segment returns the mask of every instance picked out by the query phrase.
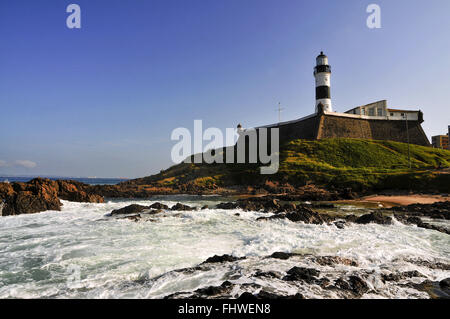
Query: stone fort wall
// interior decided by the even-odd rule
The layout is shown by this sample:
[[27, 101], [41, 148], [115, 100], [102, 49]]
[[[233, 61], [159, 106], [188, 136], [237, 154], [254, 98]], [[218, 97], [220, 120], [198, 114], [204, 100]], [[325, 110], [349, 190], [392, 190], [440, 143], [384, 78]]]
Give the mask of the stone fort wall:
[[[278, 125], [269, 126], [266, 128], [278, 127], [280, 135], [280, 143], [295, 139], [307, 139], [312, 140], [330, 138], [355, 138], [381, 140], [389, 140], [406, 143], [408, 142], [406, 121], [398, 120], [365, 119], [336, 114], [328, 114], [321, 113], [296, 122], [282, 123]], [[408, 121], [409, 143], [425, 146], [430, 146], [430, 143], [421, 126], [421, 122], [417, 121]]]

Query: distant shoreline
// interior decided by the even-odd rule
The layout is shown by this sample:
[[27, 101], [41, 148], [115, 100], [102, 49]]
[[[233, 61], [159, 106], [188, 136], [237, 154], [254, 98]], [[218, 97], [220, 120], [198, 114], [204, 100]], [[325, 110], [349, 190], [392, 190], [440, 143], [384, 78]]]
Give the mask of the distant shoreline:
[[[90, 185], [114, 185], [128, 180], [130, 179], [124, 178], [108, 178], [86, 177], [76, 177], [54, 176], [39, 176], [42, 178], [46, 178], [52, 180], [72, 180], [84, 183]], [[4, 181], [13, 182], [22, 182], [26, 183], [38, 176], [0, 176], [0, 182], [6, 182]]]

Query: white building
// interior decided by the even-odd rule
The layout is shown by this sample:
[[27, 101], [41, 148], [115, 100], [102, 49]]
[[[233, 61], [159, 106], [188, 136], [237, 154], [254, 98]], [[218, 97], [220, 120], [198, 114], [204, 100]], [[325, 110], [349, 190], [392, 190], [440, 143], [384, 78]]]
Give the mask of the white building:
[[386, 99], [366, 105], [359, 106], [345, 112], [347, 114], [359, 115], [363, 118], [372, 119], [402, 120], [418, 121], [421, 117], [420, 110], [415, 111], [413, 110], [405, 110], [393, 108], [388, 108]]

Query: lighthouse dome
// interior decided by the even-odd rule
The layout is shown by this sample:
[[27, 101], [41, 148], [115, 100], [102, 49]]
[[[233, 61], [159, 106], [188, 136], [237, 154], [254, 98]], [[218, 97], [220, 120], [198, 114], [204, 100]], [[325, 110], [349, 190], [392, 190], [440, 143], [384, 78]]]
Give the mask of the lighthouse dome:
[[316, 61], [318, 66], [321, 65], [328, 65], [328, 58], [323, 52], [322, 50], [318, 56], [317, 55]]

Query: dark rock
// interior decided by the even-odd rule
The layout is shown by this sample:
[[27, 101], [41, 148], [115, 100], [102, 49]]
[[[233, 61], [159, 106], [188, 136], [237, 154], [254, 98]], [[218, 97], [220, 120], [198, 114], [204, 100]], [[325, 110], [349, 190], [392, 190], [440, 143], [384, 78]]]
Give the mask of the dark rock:
[[297, 205], [293, 203], [287, 203], [283, 205], [279, 211], [280, 212], [292, 212], [297, 210]]
[[316, 262], [320, 265], [325, 266], [331, 266], [337, 264], [341, 264], [349, 266], [355, 266], [353, 267], [359, 266], [357, 262], [351, 259], [335, 256], [320, 256], [316, 258]]
[[26, 183], [0, 183], [0, 202], [4, 204], [1, 213], [3, 216], [35, 213], [50, 210], [60, 210], [61, 206], [60, 199], [81, 202], [92, 202], [99, 203], [104, 202], [104, 198], [94, 192], [89, 185], [74, 181], [65, 181], [61, 180], [55, 181], [49, 179], [39, 178], [35, 178]]
[[228, 262], [232, 262], [240, 260], [245, 259], [245, 257], [237, 257], [225, 254], [221, 256], [215, 255], [212, 257], [210, 257], [205, 261], [201, 264], [212, 263], [219, 263]]
[[198, 289], [193, 292], [178, 292], [165, 296], [164, 299], [179, 299], [181, 298], [198, 299], [213, 298], [228, 297], [232, 297], [228, 295], [232, 289], [234, 285], [229, 281], [225, 281], [219, 286], [211, 286], [203, 288]]
[[209, 206], [207, 205], [205, 205], [201, 207], [201, 210], [205, 210], [209, 208]]
[[320, 214], [304, 206], [297, 208], [295, 212], [291, 212], [284, 214], [278, 214], [268, 217], [261, 217], [256, 220], [266, 220], [283, 219], [287, 219], [293, 222], [303, 222], [307, 224], [321, 224], [332, 219], [330, 216], [326, 215]]
[[230, 210], [238, 208], [238, 204], [237, 203], [229, 202], [227, 203], [221, 203], [217, 205], [216, 206], [217, 210], [218, 209]]
[[266, 208], [265, 204], [263, 201], [259, 201], [247, 199], [245, 200], [238, 200], [238, 208], [239, 208], [245, 211], [257, 211], [268, 210], [268, 208]]
[[357, 276], [351, 275], [346, 282], [344, 279], [340, 278], [335, 282], [335, 286], [343, 290], [351, 291], [354, 294], [359, 297], [366, 293], [369, 289], [369, 288], [365, 281], [360, 278]]
[[411, 225], [415, 225], [418, 227], [426, 229], [435, 230], [443, 233], [450, 234], [450, 229], [443, 227], [423, 222], [420, 217], [414, 216], [409, 216], [405, 215], [395, 214], [394, 217], [399, 221], [405, 224]]
[[438, 202], [431, 204], [414, 204], [407, 206], [401, 206], [393, 207], [389, 209], [397, 212], [403, 212], [409, 216], [417, 216], [428, 217], [434, 219], [443, 219], [450, 220], [450, 201], [446, 201], [444, 202]]
[[190, 206], [179, 203], [175, 204], [177, 205], [172, 206], [171, 210], [174, 211], [191, 211], [196, 209], [192, 207], [190, 207]]
[[211, 286], [204, 288], [197, 289], [195, 292], [196, 294], [206, 296], [213, 296], [222, 295], [230, 292], [234, 285], [230, 282], [229, 281], [225, 281], [219, 286]]
[[167, 210], [170, 208], [167, 205], [157, 202], [149, 206], [149, 208], [151, 208], [161, 210]]
[[[411, 287], [417, 290], [425, 292], [433, 299], [450, 299], [450, 290], [448, 286], [446, 286], [446, 282], [445, 282], [441, 286], [441, 282], [435, 282], [428, 280], [424, 280], [424, 281], [418, 284], [410, 282], [411, 283], [406, 284], [406, 286]], [[445, 279], [445, 281], [449, 280]]]
[[445, 264], [440, 262], [423, 260], [421, 259], [407, 259], [406, 261], [413, 264], [420, 266], [426, 267], [432, 269], [446, 270], [450, 270], [450, 264]]
[[320, 271], [313, 269], [310, 268], [298, 267], [297, 266], [292, 268], [287, 272], [287, 274], [283, 279], [283, 280], [288, 281], [297, 281], [302, 280], [308, 283], [313, 283], [318, 279], [316, 278], [320, 273]]
[[275, 210], [280, 208], [280, 205], [278, 200], [276, 199], [272, 199], [265, 202], [263, 204], [265, 209], [268, 210]]
[[340, 199], [342, 199], [340, 193], [336, 191], [327, 190], [316, 186], [312, 184], [308, 184], [295, 190], [295, 193], [291, 192], [287, 195], [276, 196], [278, 199], [284, 201], [334, 201]]
[[322, 278], [321, 278], [315, 281], [315, 284], [319, 285], [321, 288], [325, 289], [329, 289], [331, 282], [328, 278], [324, 277]]
[[62, 205], [61, 204], [58, 195], [58, 186], [57, 182], [46, 179], [37, 178], [25, 183], [0, 183], [0, 202], [3, 202], [2, 216], [37, 213], [48, 210], [60, 210]]
[[450, 289], [450, 278], [447, 278], [439, 282], [440, 287], [443, 289], [448, 289], [446, 290]]
[[268, 196], [266, 197], [253, 197], [244, 199], [240, 199], [235, 202], [221, 203], [216, 206], [216, 208], [221, 209], [235, 209], [239, 208], [245, 211], [261, 211], [263, 210], [267, 212], [271, 211], [275, 211], [280, 209], [280, 205], [278, 200], [272, 197]]
[[173, 272], [180, 273], [190, 274], [194, 273], [198, 271], [208, 271], [212, 269], [209, 267], [207, 267], [200, 265], [197, 266], [193, 267], [184, 268], [173, 270]]
[[111, 214], [112, 216], [116, 215], [131, 214], [139, 213], [145, 210], [151, 209], [149, 208], [151, 207], [135, 204], [131, 204], [131, 205], [118, 209], [112, 211]]
[[280, 259], [282, 260], [286, 260], [294, 256], [298, 256], [299, 254], [294, 253], [276, 252], [271, 255], [270, 254], [270, 258]]
[[305, 207], [303, 207], [294, 212], [288, 213], [286, 214], [286, 218], [294, 222], [303, 222], [307, 224], [321, 224], [325, 222], [328, 218], [328, 216], [322, 215]]
[[142, 214], [150, 215], [154, 215], [159, 214], [164, 212], [164, 210], [160, 209], [151, 209], [153, 210], [143, 212]]
[[280, 295], [270, 292], [264, 291], [266, 290], [262, 290], [257, 294], [255, 295], [256, 299], [274, 300], [277, 299], [305, 299], [303, 295], [299, 293], [298, 293], [294, 295], [287, 295], [289, 296]]
[[64, 180], [59, 180], [55, 182], [57, 182], [58, 190], [58, 195], [60, 199], [77, 202], [82, 202], [103, 203], [104, 199], [102, 195], [97, 194], [92, 190], [91, 186], [83, 183], [71, 180], [68, 181]]
[[258, 271], [252, 276], [259, 278], [259, 277], [272, 278], [281, 278], [282, 276], [281, 274], [273, 271], [264, 272], [260, 271]]
[[388, 216], [384, 216], [382, 213], [378, 212], [372, 212], [372, 213], [364, 215], [356, 219], [355, 223], [360, 224], [365, 224], [374, 223], [384, 225], [388, 225], [392, 223], [392, 218]]
[[344, 229], [347, 223], [344, 221], [337, 221], [333, 223], [335, 224], [334, 225], [339, 229]]
[[353, 215], [347, 215], [346, 217], [345, 215], [345, 220], [348, 222], [355, 223], [358, 218], [357, 216]]
[[358, 198], [358, 195], [354, 193], [352, 189], [350, 188], [345, 188], [340, 194], [341, 198], [344, 199], [349, 200]]
[[400, 273], [382, 274], [381, 277], [383, 281], [393, 281], [397, 282], [404, 279], [408, 278], [419, 277], [424, 277], [424, 275], [417, 271], [410, 271], [406, 272]]
[[415, 270], [413, 271], [411, 271], [403, 272], [402, 275], [404, 278], [423, 277], [425, 277], [424, 275], [419, 272]]
[[339, 288], [339, 289], [348, 291], [352, 290], [351, 285], [346, 281], [342, 278], [338, 278], [335, 282], [335, 287]]

